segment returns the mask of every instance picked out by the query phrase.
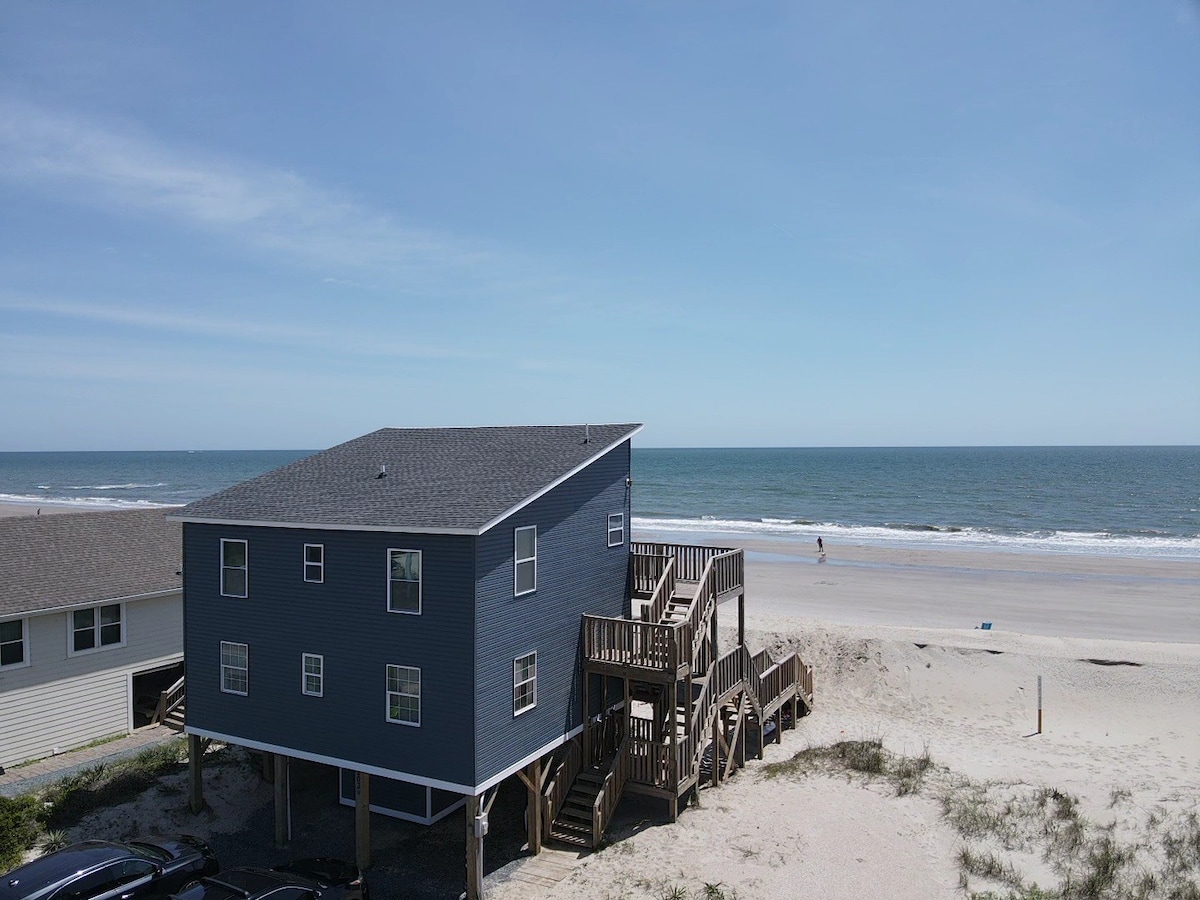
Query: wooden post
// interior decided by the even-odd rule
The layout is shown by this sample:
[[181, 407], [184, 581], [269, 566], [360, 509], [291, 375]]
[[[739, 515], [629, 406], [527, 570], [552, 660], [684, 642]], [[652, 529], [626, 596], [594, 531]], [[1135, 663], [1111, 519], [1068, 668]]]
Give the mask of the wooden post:
[[203, 797], [202, 778], [202, 758], [203, 750], [200, 736], [195, 734], [188, 734], [188, 758], [190, 782], [189, 797], [189, 809], [194, 814], [201, 812], [205, 805]]
[[355, 772], [355, 815], [356, 863], [361, 872], [370, 867], [371, 861], [370, 818], [370, 777], [368, 773], [362, 772]]
[[475, 825], [480, 809], [480, 798], [476, 796], [467, 796], [466, 804], [466, 900], [482, 900], [483, 896], [482, 876], [483, 878], [482, 838], [476, 835]]
[[721, 777], [720, 760], [720, 748], [723, 741], [723, 710], [714, 719], [712, 730], [712, 771], [711, 782], [713, 787], [719, 786]]
[[738, 642], [739, 646], [745, 646], [745, 614], [744, 603], [745, 595], [743, 591], [738, 598]]
[[1037, 678], [1037, 734], [1042, 734], [1042, 677], [1040, 674]]
[[528, 771], [527, 797], [528, 811], [528, 842], [531, 854], [536, 855], [540, 853], [542, 848], [542, 809], [540, 788], [542, 771], [542, 761], [540, 757], [529, 764]]
[[275, 845], [281, 848], [286, 846], [289, 837], [288, 830], [289, 811], [288, 806], [290, 800], [287, 782], [287, 775], [288, 757], [283, 754], [275, 753], [273, 770], [274, 782], [275, 817]]

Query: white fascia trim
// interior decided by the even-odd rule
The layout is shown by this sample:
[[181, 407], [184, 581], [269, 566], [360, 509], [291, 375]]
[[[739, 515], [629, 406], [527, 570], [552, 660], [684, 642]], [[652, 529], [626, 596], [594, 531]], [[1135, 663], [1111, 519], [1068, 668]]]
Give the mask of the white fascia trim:
[[434, 534], [476, 536], [482, 532], [473, 528], [436, 528], [417, 526], [383, 526], [272, 521], [260, 520], [240, 520], [173, 516], [165, 518], [169, 521], [211, 525], [298, 529], [303, 530], [326, 531], [376, 532], [414, 534]]
[[499, 783], [537, 759], [541, 757], [583, 732], [583, 724], [550, 742], [499, 773], [487, 779], [473, 790], [476, 795], [481, 794], [491, 787]]
[[624, 442], [630, 440], [642, 430], [645, 426], [638, 426], [574, 468], [511, 508], [480, 527], [476, 533], [481, 535], [523, 508], [527, 506], [589, 466]]
[[182, 586], [171, 589], [142, 594], [132, 595], [107, 599], [82, 601], [45, 608], [33, 609], [26, 611], [0, 615], [0, 619], [5, 619], [38, 616], [90, 607], [129, 603], [138, 601], [168, 597], [174, 594], [182, 595]]
[[358, 762], [309, 752], [198, 728], [187, 726], [184, 733], [258, 750], [282, 754], [288, 756], [365, 773], [449, 791], [465, 795], [473, 795], [477, 790], [469, 785], [454, 783], [375, 766], [371, 766]]

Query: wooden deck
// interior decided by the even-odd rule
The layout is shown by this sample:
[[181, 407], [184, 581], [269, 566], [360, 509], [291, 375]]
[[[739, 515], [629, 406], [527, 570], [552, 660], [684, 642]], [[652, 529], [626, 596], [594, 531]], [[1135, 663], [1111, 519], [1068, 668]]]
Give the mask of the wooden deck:
[[582, 617], [585, 674], [621, 678], [625, 684], [625, 701], [617, 711], [589, 717], [583, 735], [563, 748], [544, 789], [542, 817], [551, 839], [579, 846], [597, 846], [624, 791], [666, 798], [674, 821], [682, 796], [701, 785], [703, 770], [715, 786], [751, 755], [761, 756], [763, 737], [770, 722], [777, 741], [785, 721], [793, 723], [812, 708], [813, 671], [794, 653], [774, 661], [765, 650], [752, 655], [739, 632], [738, 644], [717, 658], [717, 607], [735, 596], [744, 604], [744, 553], [740, 549], [636, 542], [631, 549], [632, 602], [640, 611], [640, 618]]

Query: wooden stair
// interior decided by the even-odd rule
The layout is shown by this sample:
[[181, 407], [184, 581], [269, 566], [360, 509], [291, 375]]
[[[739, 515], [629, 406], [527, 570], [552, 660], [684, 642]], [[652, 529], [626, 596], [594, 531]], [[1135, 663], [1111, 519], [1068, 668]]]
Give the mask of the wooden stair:
[[162, 721], [162, 724], [178, 732], [183, 732], [185, 725], [185, 702], [181, 702], [171, 710]]
[[593, 811], [596, 800], [608, 770], [600, 766], [594, 766], [580, 772], [572, 784], [563, 808], [552, 824], [550, 830], [550, 838], [561, 843], [589, 848], [593, 848]]

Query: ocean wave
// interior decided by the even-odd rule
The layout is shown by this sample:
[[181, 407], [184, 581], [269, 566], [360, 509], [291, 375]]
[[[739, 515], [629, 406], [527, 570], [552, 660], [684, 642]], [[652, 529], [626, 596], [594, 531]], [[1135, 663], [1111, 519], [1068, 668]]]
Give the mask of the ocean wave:
[[1004, 550], [1025, 550], [1102, 555], [1193, 559], [1200, 558], [1200, 537], [1173, 537], [1154, 534], [1114, 534], [1109, 532], [1047, 531], [1005, 533], [983, 528], [911, 525], [853, 526], [834, 523], [801, 523], [786, 519], [741, 520], [714, 518], [650, 518], [633, 516], [632, 527], [645, 532], [746, 535], [770, 538], [825, 538], [826, 543], [864, 544], [886, 546], [911, 546], [918, 545]]
[[[156, 483], [135, 483], [113, 484], [83, 485], [66, 485], [61, 488], [63, 490], [127, 490], [150, 489], [164, 487], [168, 484], [164, 482]], [[51, 489], [44, 487], [39, 485], [40, 488], [47, 489]]]
[[0, 503], [10, 503], [28, 506], [55, 507], [74, 507], [84, 509], [124, 509], [147, 508], [166, 508], [179, 504], [172, 504], [140, 499], [135, 500], [106, 497], [60, 497], [48, 498], [44, 496], [9, 494], [0, 493]]

